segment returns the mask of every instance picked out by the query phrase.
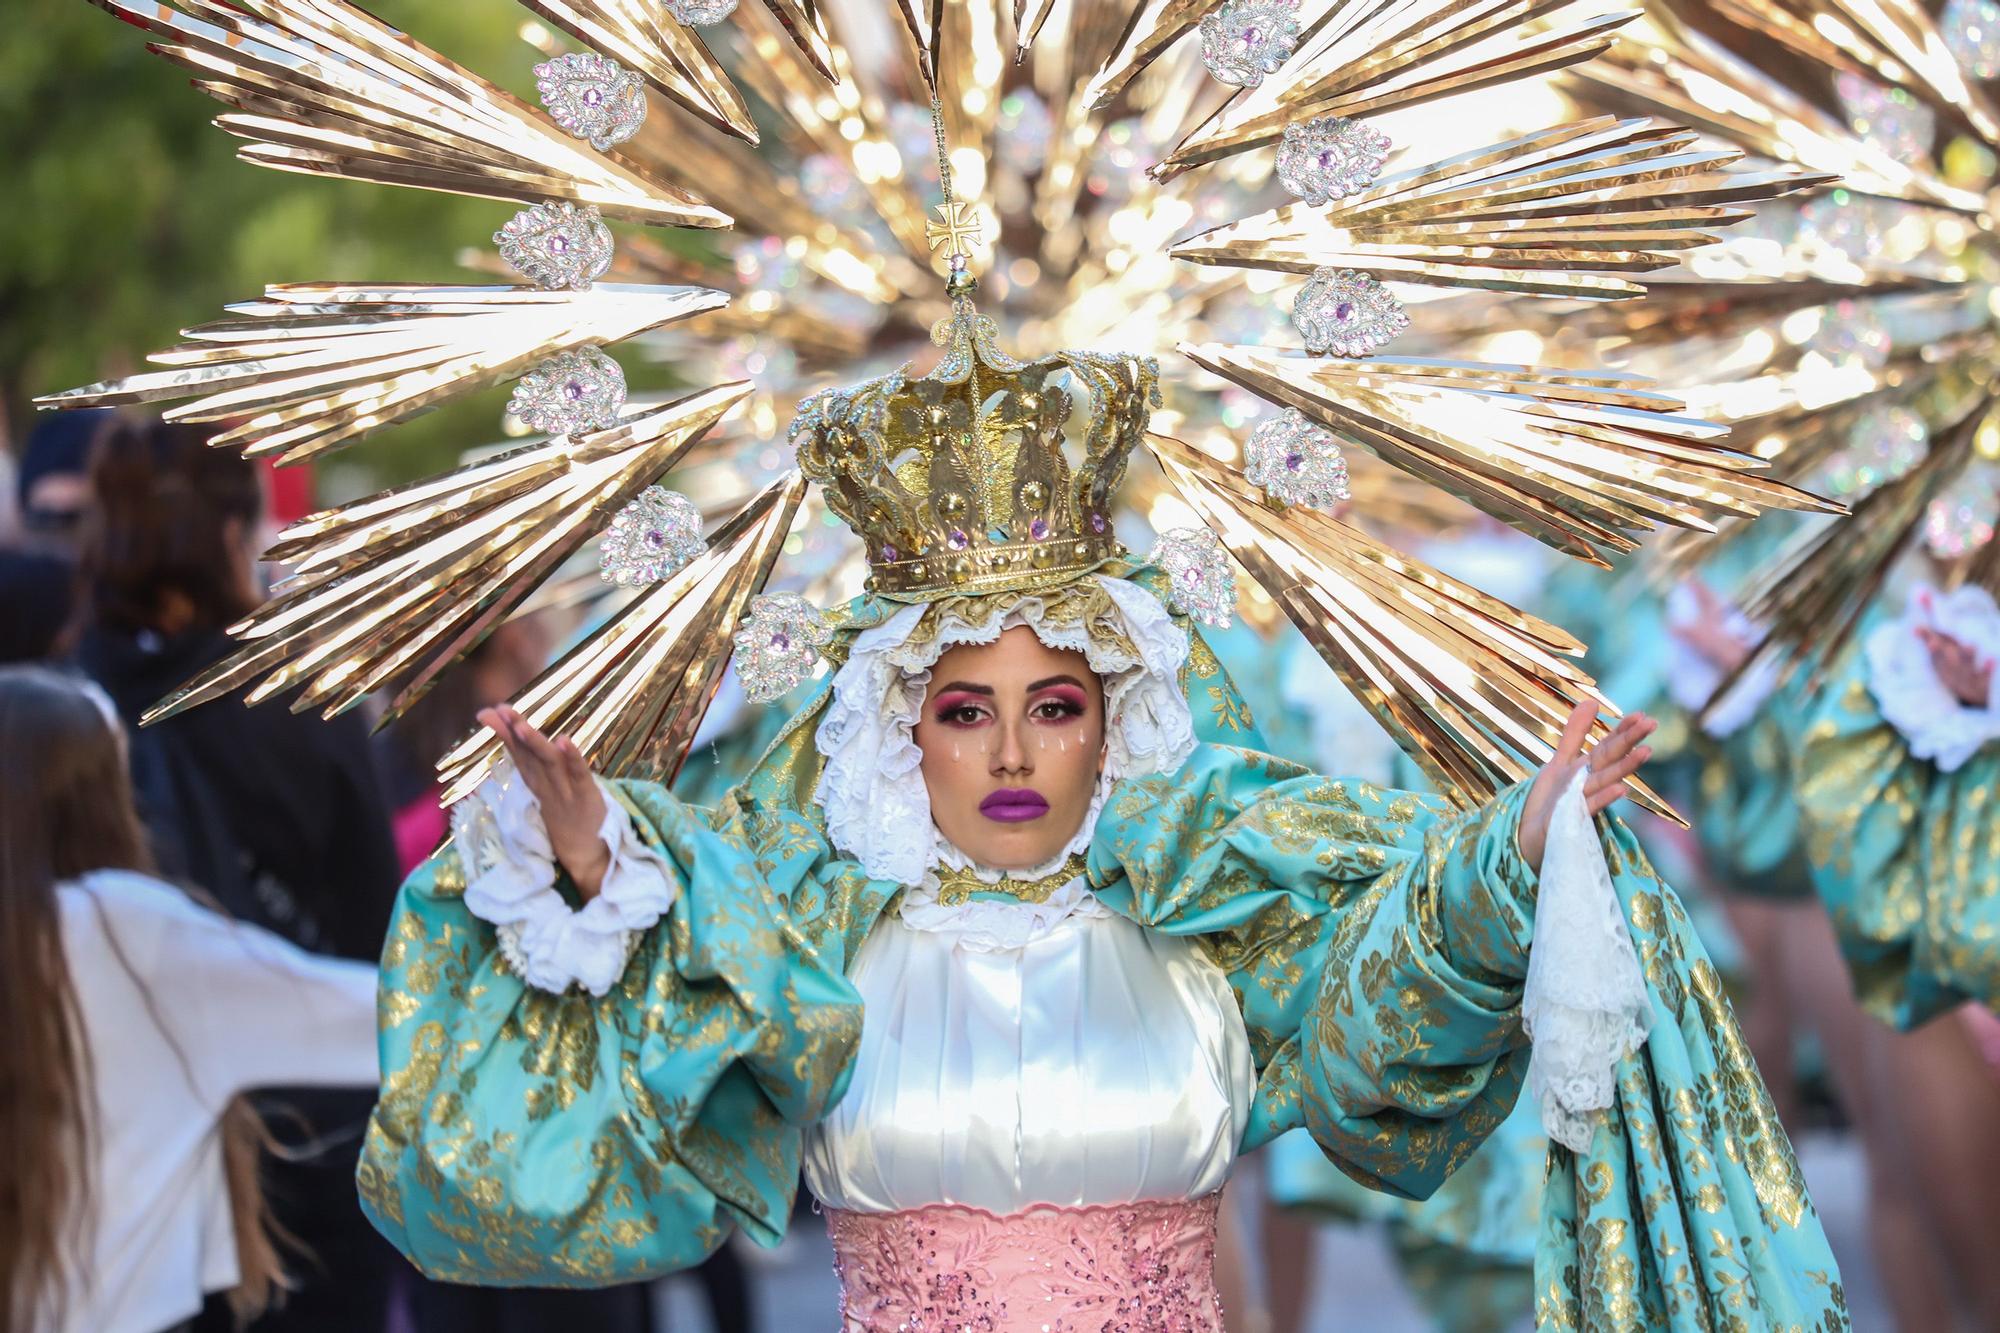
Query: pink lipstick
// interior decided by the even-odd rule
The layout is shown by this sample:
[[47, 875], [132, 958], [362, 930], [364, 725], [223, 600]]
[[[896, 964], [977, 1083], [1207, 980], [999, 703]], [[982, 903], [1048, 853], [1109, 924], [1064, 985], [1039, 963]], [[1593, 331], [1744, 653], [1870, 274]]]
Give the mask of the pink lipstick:
[[1002, 789], [993, 792], [983, 799], [979, 808], [986, 817], [1001, 822], [1025, 822], [1040, 817], [1049, 811], [1048, 801], [1032, 789]]

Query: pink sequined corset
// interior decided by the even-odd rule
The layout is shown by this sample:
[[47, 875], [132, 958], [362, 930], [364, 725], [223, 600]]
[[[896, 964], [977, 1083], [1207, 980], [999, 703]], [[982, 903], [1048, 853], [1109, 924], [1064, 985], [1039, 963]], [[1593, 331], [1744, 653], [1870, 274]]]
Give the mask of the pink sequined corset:
[[1213, 1275], [1219, 1192], [1191, 1200], [1083, 1207], [1037, 1206], [1002, 1217], [971, 1207], [941, 1205], [888, 1213], [826, 1211], [842, 1288], [842, 1333], [1169, 1333], [1221, 1333], [1224, 1327]]

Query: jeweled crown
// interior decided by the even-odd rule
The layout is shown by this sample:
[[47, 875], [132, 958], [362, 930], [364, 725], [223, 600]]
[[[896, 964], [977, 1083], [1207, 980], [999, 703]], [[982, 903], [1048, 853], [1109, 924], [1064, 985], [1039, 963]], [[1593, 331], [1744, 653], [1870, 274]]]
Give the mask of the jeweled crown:
[[[823, 485], [829, 505], [866, 543], [871, 591], [910, 600], [1061, 584], [1123, 552], [1112, 528], [1112, 498], [1159, 399], [1154, 358], [1070, 350], [1027, 363], [998, 350], [994, 324], [962, 296], [932, 334], [946, 352], [932, 372], [916, 379], [901, 371], [849, 388], [824, 391], [802, 402], [789, 434], [804, 473]], [[1071, 427], [1080, 402], [1085, 419], [1080, 430]]]

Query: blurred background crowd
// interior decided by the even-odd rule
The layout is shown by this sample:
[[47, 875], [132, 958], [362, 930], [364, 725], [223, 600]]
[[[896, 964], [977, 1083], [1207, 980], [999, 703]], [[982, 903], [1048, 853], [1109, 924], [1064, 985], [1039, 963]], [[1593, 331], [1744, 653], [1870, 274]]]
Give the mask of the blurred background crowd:
[[[401, 427], [388, 444], [282, 472], [205, 444], [211, 430], [106, 410], [34, 416], [32, 394], [125, 373], [183, 322], [280, 276], [445, 272], [456, 239], [492, 229], [488, 204], [248, 172], [206, 123], [211, 110], [104, 16], [74, 4], [15, 27], [0, 48], [0, 99], [16, 203], [0, 213], [0, 961], [9, 1043], [0, 1109], [0, 1295], [51, 1277], [82, 1293], [77, 1309], [207, 1295], [190, 1329], [362, 1333], [740, 1331], [823, 1327], [834, 1289], [828, 1251], [806, 1205], [786, 1246], [766, 1255], [734, 1239], [698, 1272], [653, 1287], [553, 1293], [470, 1289], [425, 1281], [372, 1232], [356, 1202], [352, 1175], [373, 1087], [374, 977], [400, 878], [446, 836], [431, 761], [469, 730], [478, 709], [510, 698], [597, 614], [587, 600], [531, 610], [505, 624], [390, 728], [373, 731], [365, 708], [334, 718], [225, 700], [143, 727], [142, 713], [229, 650], [228, 632], [284, 574], [258, 558], [277, 529], [319, 507], [445, 467], [486, 434], [505, 388], [470, 396]], [[1564, 571], [1535, 543], [1475, 521], [1443, 534], [1400, 534], [1435, 564], [1589, 638], [1608, 695], [1663, 716], [1661, 785], [1696, 828], [1636, 820], [1650, 851], [1694, 903], [1838, 1249], [1857, 1329], [2000, 1328], [2000, 1032], [1976, 1006], [1903, 1033], [1862, 1011], [1820, 899], [1790, 788], [1804, 724], [1782, 699], [1728, 742], [1705, 733], [1671, 689], [1669, 661], [1726, 671], [1744, 650], [1720, 570], [1674, 590], [1642, 592], [1619, 572]], [[1235, 1329], [1512, 1330], [1532, 1324], [1531, 1254], [1543, 1142], [1519, 1116], [1436, 1201], [1418, 1208], [1366, 1194], [1303, 1145], [1284, 1141], [1240, 1171], [1222, 1268]], [[1252, 614], [1218, 642], [1274, 750], [1321, 768], [1409, 786], [1420, 780], [1280, 616]], [[749, 709], [728, 680], [677, 785], [691, 799], [711, 798], [760, 751], [783, 709]], [[472, 65], [498, 65], [519, 39], [506, 6], [457, 6], [426, 15], [427, 35]], [[6, 1331], [45, 1327], [20, 1307], [5, 1310]], [[660, 371], [634, 363], [635, 391]]]

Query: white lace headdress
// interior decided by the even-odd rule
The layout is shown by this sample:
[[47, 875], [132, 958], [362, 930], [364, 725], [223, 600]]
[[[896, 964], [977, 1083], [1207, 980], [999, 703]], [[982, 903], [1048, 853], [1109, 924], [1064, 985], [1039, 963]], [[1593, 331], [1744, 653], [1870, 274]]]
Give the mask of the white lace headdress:
[[1079, 833], [1057, 860], [1087, 843], [1105, 793], [1118, 778], [1178, 770], [1195, 748], [1192, 716], [1178, 679], [1189, 652], [1189, 641], [1156, 596], [1127, 580], [1097, 574], [1091, 577], [1109, 598], [1119, 634], [1093, 633], [1092, 619], [1053, 615], [1057, 594], [1010, 597], [1004, 613], [969, 617], [949, 608], [939, 611], [934, 633], [916, 634], [931, 606], [915, 604], [855, 638], [847, 663], [834, 676], [831, 699], [815, 737], [825, 762], [813, 796], [825, 813], [828, 836], [836, 848], [857, 859], [871, 877], [914, 886], [934, 864], [964, 861], [934, 827], [913, 733], [934, 662], [954, 644], [994, 642], [1007, 627], [1025, 624], [1048, 647], [1080, 651], [1104, 685], [1107, 722], [1105, 775]]

